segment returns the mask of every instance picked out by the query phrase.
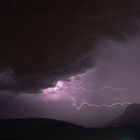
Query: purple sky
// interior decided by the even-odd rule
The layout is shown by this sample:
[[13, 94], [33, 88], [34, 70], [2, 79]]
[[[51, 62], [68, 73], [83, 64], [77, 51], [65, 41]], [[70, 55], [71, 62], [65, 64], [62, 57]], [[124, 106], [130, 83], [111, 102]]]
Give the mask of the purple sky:
[[124, 110], [129, 104], [140, 103], [140, 53], [140, 5], [140, 0], [93, 0], [77, 0], [73, 1], [69, 0], [38, 0], [2, 0], [0, 3], [0, 58], [0, 118], [24, 118], [43, 117], [67, 121], [81, 125], [88, 126], [100, 126], [107, 122], [111, 121], [124, 112]]
[[[79, 74], [71, 75], [54, 82], [54, 86], [52, 87], [42, 89], [39, 94], [26, 93], [16, 94], [9, 91], [5, 91], [5, 93], [1, 94], [0, 99], [3, 103], [0, 104], [6, 104], [4, 111], [0, 116], [2, 118], [32, 117], [42, 117], [53, 118], [57, 119], [64, 120], [78, 124], [88, 126], [94, 126], [101, 125], [115, 118], [121, 114], [124, 110], [128, 104], [135, 103], [140, 103], [140, 95], [139, 93], [140, 89], [139, 85], [140, 81], [140, 49], [139, 47], [140, 43], [139, 34], [132, 37], [128, 37], [126, 41], [124, 42], [119, 41], [119, 42], [110, 39], [100, 40], [97, 43], [98, 52], [97, 53], [97, 65], [94, 67], [86, 70]], [[11, 70], [10, 72], [0, 73], [0, 82], [8, 82], [13, 81], [12, 74]]]

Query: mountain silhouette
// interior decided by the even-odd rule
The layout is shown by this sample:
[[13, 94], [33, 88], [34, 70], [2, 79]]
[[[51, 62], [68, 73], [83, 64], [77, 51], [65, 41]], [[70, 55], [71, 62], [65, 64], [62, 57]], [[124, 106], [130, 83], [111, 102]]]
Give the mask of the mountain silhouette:
[[132, 104], [128, 106], [125, 110], [123, 114], [114, 120], [108, 123], [107, 125], [112, 126], [140, 126], [140, 104]]
[[76, 125], [69, 123], [66, 122], [49, 119], [40, 118], [37, 118], [33, 119], [4, 119], [0, 120], [0, 140], [60, 140], [58, 139], [65, 140], [94, 140], [113, 140], [117, 139], [117, 140], [125, 138], [132, 138], [136, 140], [140, 139], [139, 127], [132, 128], [114, 127], [110, 127], [104, 128], [106, 127], [100, 128], [87, 128]]

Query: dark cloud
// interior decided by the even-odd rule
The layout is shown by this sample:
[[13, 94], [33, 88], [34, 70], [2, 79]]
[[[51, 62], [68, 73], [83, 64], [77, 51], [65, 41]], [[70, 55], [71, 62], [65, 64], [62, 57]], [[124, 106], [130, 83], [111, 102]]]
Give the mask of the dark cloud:
[[[139, 0], [109, 0], [105, 1], [101, 0], [92, 1], [94, 0], [82, 1], [78, 0], [74, 1], [49, 1], [39, 0], [41, 1], [33, 0], [21, 0], [13, 1], [3, 0], [1, 2], [0, 31], [0, 69], [1, 73], [0, 76], [5, 78], [0, 87], [1, 90], [7, 90], [17, 91], [36, 92], [42, 88], [49, 86], [56, 80], [70, 74], [76, 73], [89, 67], [96, 65], [96, 42], [98, 39], [111, 37], [112, 38], [121, 40], [133, 33], [136, 29], [136, 20], [139, 16], [140, 12], [139, 7], [140, 3]], [[5, 74], [8, 70], [12, 71], [12, 74]]]

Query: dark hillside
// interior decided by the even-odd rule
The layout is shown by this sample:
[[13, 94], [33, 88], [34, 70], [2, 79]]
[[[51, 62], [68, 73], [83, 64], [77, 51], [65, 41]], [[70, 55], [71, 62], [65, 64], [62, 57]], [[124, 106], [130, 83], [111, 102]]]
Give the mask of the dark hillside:
[[128, 128], [130, 127], [124, 128], [126, 127], [118, 128], [113, 127], [103, 128], [85, 128], [75, 125], [72, 124], [59, 121], [46, 119], [13, 119], [15, 120], [9, 119], [11, 120], [0, 120], [0, 139], [2, 140], [6, 139], [7, 140], [60, 140], [58, 139], [64, 140], [62, 139], [69, 140], [122, 140], [122, 138], [130, 138], [134, 140], [138, 140], [140, 137], [140, 128], [136, 126]]

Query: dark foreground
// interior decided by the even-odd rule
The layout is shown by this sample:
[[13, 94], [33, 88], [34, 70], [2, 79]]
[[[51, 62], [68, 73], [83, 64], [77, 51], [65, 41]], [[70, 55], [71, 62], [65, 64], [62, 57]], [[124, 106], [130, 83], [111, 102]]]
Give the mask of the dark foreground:
[[95, 128], [85, 128], [75, 125], [72, 124], [59, 121], [46, 119], [17, 119], [13, 120], [0, 120], [0, 140], [64, 140], [62, 139], [69, 140], [140, 140], [140, 127], [138, 126], [117, 127]]

